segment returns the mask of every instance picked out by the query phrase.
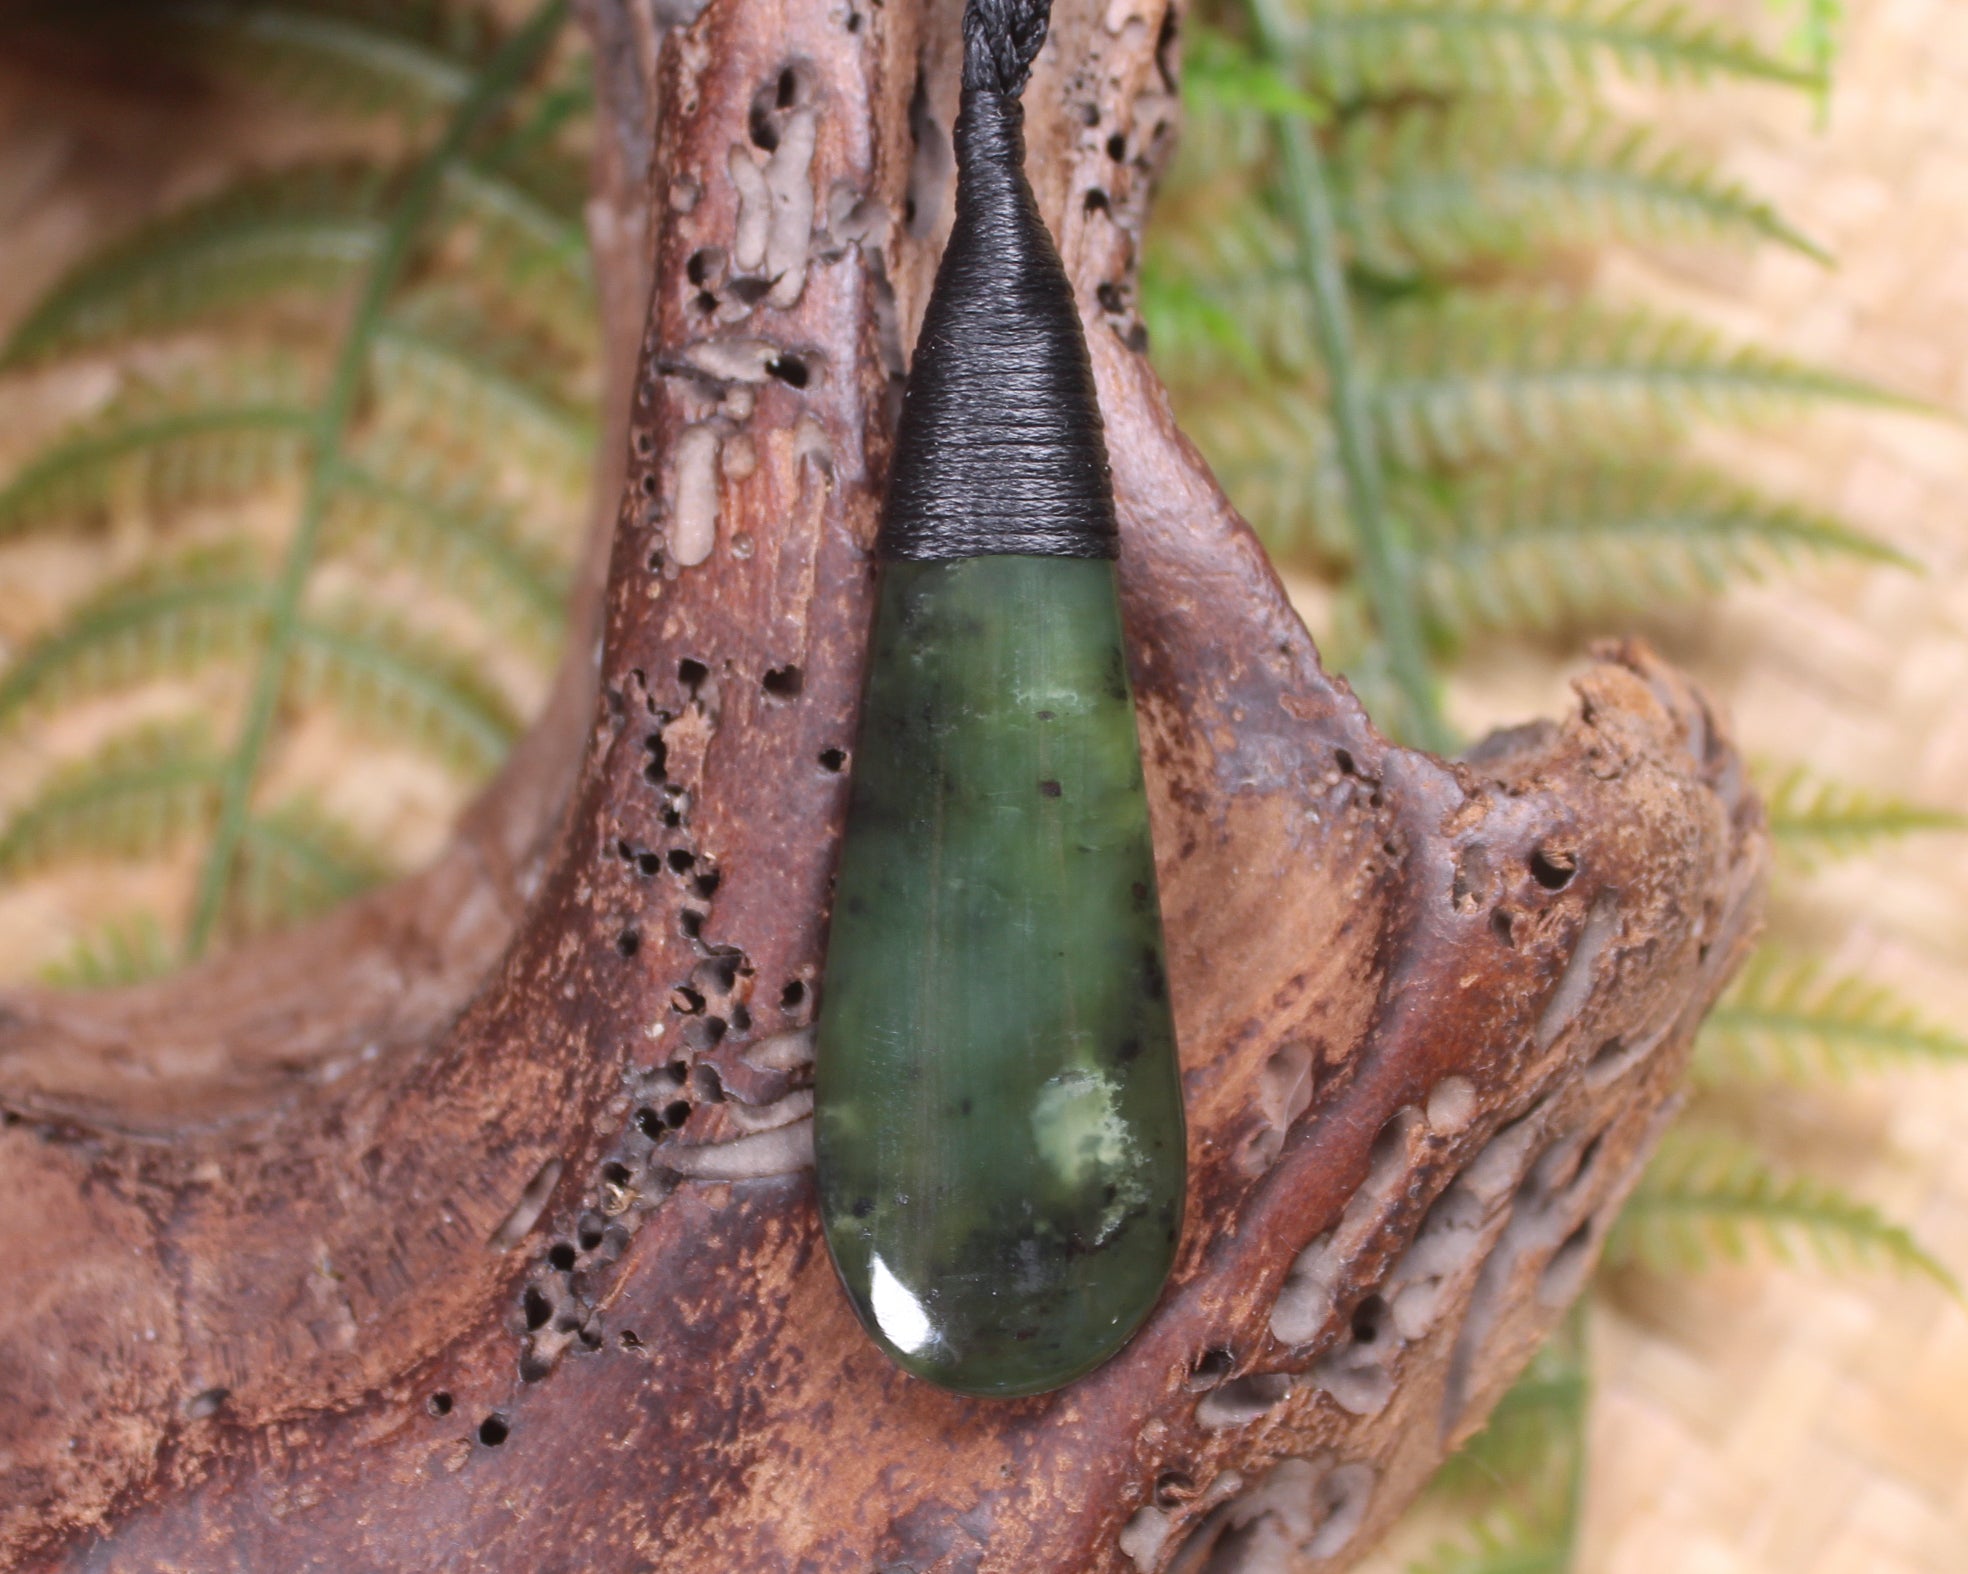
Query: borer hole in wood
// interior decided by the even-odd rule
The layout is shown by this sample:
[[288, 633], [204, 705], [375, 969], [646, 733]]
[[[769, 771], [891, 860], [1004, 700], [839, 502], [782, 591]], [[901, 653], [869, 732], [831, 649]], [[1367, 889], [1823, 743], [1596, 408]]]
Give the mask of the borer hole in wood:
[[1235, 1363], [1234, 1352], [1222, 1347], [1212, 1347], [1202, 1352], [1192, 1363], [1187, 1385], [1191, 1391], [1200, 1391], [1217, 1386], [1228, 1376]]
[[1554, 891], [1561, 890], [1568, 885], [1576, 873], [1578, 865], [1576, 853], [1541, 846], [1532, 852], [1529, 859], [1530, 870], [1537, 883], [1545, 889]]
[[537, 1286], [527, 1286], [522, 1298], [522, 1310], [525, 1327], [530, 1331], [543, 1327], [552, 1315], [552, 1304]]
[[769, 359], [765, 364], [765, 369], [769, 375], [795, 389], [804, 389], [808, 384], [810, 375], [808, 366], [803, 358], [792, 354], [782, 354]]

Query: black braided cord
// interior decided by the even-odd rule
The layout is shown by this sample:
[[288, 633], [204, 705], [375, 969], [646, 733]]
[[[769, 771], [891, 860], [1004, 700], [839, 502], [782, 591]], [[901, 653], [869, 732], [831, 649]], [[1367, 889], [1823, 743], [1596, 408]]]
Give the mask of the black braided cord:
[[963, 93], [955, 134], [958, 180], [954, 227], [933, 287], [906, 388], [879, 544], [883, 557], [937, 561], [998, 553], [1109, 559], [1116, 555], [1116, 528], [1107, 457], [1091, 364], [1069, 281], [1025, 176], [1021, 93], [1048, 27], [1050, 0], [968, 0], [964, 16]]

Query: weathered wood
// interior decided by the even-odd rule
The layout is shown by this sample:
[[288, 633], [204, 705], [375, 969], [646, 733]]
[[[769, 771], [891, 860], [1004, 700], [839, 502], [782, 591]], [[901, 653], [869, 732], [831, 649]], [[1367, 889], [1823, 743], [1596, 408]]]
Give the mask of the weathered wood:
[[12, 1293], [0, 1301], [0, 1553], [15, 1567], [142, 1570], [1245, 1570], [1348, 1562], [1482, 1416], [1583, 1281], [1607, 1222], [1667, 1114], [1695, 1024], [1748, 943], [1764, 852], [1758, 810], [1701, 696], [1638, 647], [1605, 651], [1571, 720], [1502, 736], [1457, 765], [1389, 747], [1319, 661], [1262, 555], [1178, 432], [1132, 338], [1128, 275], [1148, 182], [1171, 134], [1170, 24], [1157, 0], [1062, 0], [1028, 103], [1035, 183], [1088, 312], [1123, 521], [1122, 567], [1185, 1067], [1193, 1200], [1176, 1274], [1160, 1309], [1121, 1358], [1065, 1392], [1011, 1403], [963, 1401], [902, 1377], [861, 1336], [820, 1248], [806, 1163], [809, 1031], [871, 590], [867, 559], [897, 377], [947, 218], [948, 161], [928, 126], [954, 109], [955, 6], [719, 0], [654, 49], [663, 19], [623, 0], [593, 0], [605, 110], [598, 205], [605, 301], [619, 324], [655, 279], [640, 364], [618, 407], [628, 461], [604, 602], [600, 695], [583, 734], [591, 661], [579, 640], [555, 706], [436, 869], [305, 932], [140, 992], [0, 1000], [0, 1240]]

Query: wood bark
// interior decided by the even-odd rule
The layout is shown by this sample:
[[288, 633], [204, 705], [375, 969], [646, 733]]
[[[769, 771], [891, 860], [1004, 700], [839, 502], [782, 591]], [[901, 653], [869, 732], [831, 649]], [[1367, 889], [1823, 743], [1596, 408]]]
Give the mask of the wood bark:
[[1671, 1110], [1695, 1024], [1749, 944], [1764, 857], [1760, 814], [1726, 734], [1698, 692], [1637, 644], [1603, 650], [1569, 719], [1496, 736], [1456, 763], [1392, 747], [1327, 673], [1259, 549], [1171, 421], [1127, 301], [1148, 186], [1173, 137], [1176, 18], [1156, 0], [1062, 0], [1028, 102], [1034, 182], [1084, 304], [1119, 489], [1124, 594], [1161, 870], [1190, 1123], [1191, 1205], [1178, 1268], [1158, 1313], [1119, 1359], [1063, 1393], [1009, 1403], [963, 1401], [900, 1376], [858, 1332], [818, 1240], [808, 1162], [810, 1030], [871, 596], [870, 546], [899, 377], [947, 220], [957, 7], [904, 0], [717, 0], [694, 18], [637, 0], [591, 0], [602, 114], [594, 218], [617, 390], [604, 472], [610, 566], [592, 577], [602, 643], [578, 636], [551, 708], [435, 867], [312, 928], [139, 991], [0, 999], [0, 1245], [11, 1291], [0, 1302], [0, 1558], [8, 1567], [117, 1570], [1223, 1570], [1345, 1566], [1486, 1412], [1583, 1284], [1611, 1218]]

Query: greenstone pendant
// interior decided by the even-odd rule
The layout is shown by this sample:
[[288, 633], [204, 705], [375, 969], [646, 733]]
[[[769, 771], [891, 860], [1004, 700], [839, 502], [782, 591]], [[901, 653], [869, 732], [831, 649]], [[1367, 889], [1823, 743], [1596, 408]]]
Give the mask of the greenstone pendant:
[[1184, 1200], [1184, 1127], [1145, 795], [1111, 560], [991, 555], [885, 564], [829, 946], [817, 1058], [816, 1143], [822, 1217], [829, 1248], [862, 1323], [893, 1359], [910, 1372], [969, 1395], [1040, 1393], [1082, 1375], [1119, 1349], [1152, 1307], [1173, 1261]]
[[925, 312], [899, 419], [877, 552], [884, 559], [832, 921], [817, 1043], [815, 1145], [823, 1230], [844, 1286], [868, 1333], [904, 1369], [966, 1395], [1042, 1393], [1079, 1377], [1117, 1351], [1151, 1310], [1173, 1262], [1185, 1194], [1185, 1135], [1148, 816], [1115, 582], [1118, 531], [1095, 379], [1071, 285], [1024, 176], [1021, 94], [1046, 31], [1048, 0], [966, 0], [955, 220]]

